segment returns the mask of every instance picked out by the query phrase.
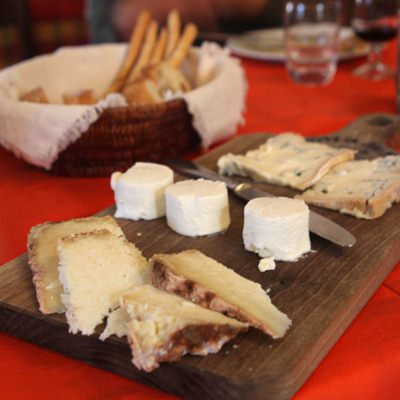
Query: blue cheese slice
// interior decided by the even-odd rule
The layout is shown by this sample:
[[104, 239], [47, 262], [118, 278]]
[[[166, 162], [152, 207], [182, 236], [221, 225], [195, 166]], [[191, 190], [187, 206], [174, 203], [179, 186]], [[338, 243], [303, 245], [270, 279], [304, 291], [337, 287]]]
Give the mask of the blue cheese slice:
[[350, 149], [339, 149], [331, 147], [325, 144], [308, 142], [299, 134], [291, 133], [283, 133], [269, 139], [257, 149], [248, 151], [245, 155], [236, 155], [229, 153], [219, 158], [218, 162], [218, 166], [220, 174], [229, 175], [237, 175], [250, 177], [256, 181], [266, 182], [285, 186], [289, 186], [296, 189], [303, 190], [311, 186], [330, 170], [334, 166], [348, 160], [354, 159], [355, 151]]
[[393, 203], [400, 201], [400, 156], [387, 156], [371, 160], [363, 160], [349, 161], [335, 167], [327, 174], [312, 188], [297, 197], [302, 199], [309, 204], [340, 211], [342, 213], [353, 215], [358, 218], [371, 219], [377, 218], [383, 215], [387, 209], [389, 209]]

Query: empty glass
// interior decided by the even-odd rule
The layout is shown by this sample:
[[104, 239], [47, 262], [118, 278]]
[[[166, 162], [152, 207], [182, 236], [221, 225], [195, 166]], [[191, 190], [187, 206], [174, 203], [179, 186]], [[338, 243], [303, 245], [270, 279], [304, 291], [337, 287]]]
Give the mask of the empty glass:
[[328, 84], [333, 78], [337, 68], [341, 5], [340, 0], [306, 0], [302, 1], [298, 0], [286, 1], [284, 19], [285, 27], [285, 52], [286, 66], [289, 73], [294, 82], [307, 85], [317, 85]]

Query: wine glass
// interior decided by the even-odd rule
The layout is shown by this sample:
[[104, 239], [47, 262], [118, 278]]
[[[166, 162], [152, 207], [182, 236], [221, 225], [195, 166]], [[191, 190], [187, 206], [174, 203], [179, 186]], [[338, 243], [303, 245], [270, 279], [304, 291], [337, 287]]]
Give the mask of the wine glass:
[[379, 80], [394, 77], [395, 71], [382, 62], [382, 49], [384, 42], [391, 40], [397, 35], [398, 26], [397, 7], [397, 0], [355, 0], [354, 11], [354, 17], [352, 22], [352, 26], [357, 36], [370, 43], [370, 49], [367, 63], [355, 69], [352, 73], [356, 76], [368, 79]]

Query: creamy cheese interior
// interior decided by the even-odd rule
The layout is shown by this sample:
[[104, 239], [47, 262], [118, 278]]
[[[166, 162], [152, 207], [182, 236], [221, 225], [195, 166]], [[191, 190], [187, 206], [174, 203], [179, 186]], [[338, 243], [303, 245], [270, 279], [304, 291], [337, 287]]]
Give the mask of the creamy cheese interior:
[[272, 257], [277, 260], [293, 261], [311, 249], [309, 234], [309, 211], [307, 205], [301, 200], [279, 197], [274, 198], [257, 198], [250, 201], [245, 205], [244, 212], [243, 239], [246, 250], [254, 252], [263, 258]]
[[173, 183], [173, 171], [168, 167], [160, 164], [144, 162], [137, 162], [129, 169], [125, 173], [117, 172], [113, 173], [111, 177], [111, 186], [114, 191], [116, 206], [116, 210], [115, 217], [136, 220], [143, 219], [148, 220], [158, 218], [165, 215], [165, 198], [164, 193], [167, 186]]
[[225, 184], [203, 179], [181, 181], [169, 186], [166, 190], [165, 194], [166, 198], [166, 214], [168, 226], [177, 233], [187, 236], [200, 236], [212, 234], [226, 230], [230, 223], [230, 216], [227, 190]]

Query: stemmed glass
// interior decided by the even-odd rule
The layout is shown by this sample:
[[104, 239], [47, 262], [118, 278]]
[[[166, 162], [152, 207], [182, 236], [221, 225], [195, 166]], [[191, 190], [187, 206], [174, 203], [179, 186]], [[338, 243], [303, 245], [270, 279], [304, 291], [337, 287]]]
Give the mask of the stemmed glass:
[[382, 49], [384, 42], [388, 41], [396, 36], [398, 27], [397, 6], [397, 0], [355, 0], [354, 11], [354, 18], [352, 22], [352, 26], [357, 36], [370, 43], [370, 49], [367, 63], [359, 67], [353, 71], [354, 75], [363, 78], [377, 80], [393, 77], [395, 72], [394, 70], [386, 65], [382, 61]]

